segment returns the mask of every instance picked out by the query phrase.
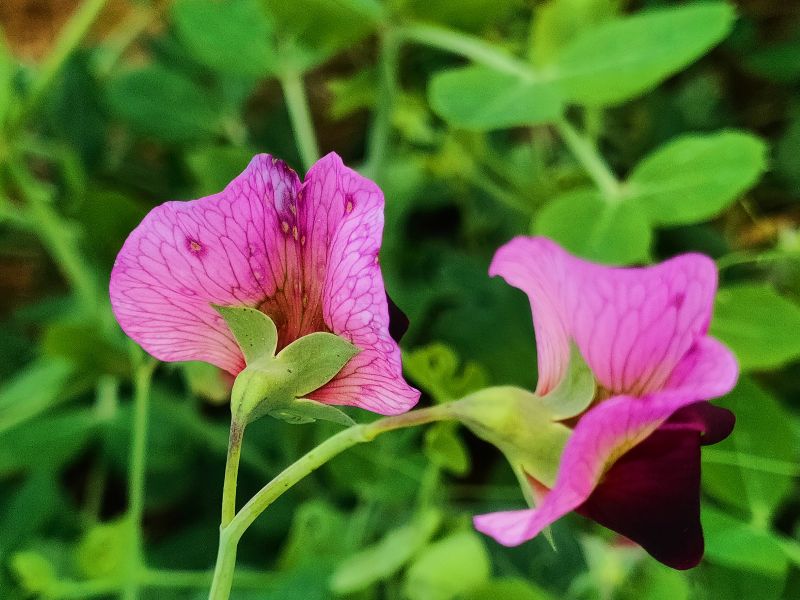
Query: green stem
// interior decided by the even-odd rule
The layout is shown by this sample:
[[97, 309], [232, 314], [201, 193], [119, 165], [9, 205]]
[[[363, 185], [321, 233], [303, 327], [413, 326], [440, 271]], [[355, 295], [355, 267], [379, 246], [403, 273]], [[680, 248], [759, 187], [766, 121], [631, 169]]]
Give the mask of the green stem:
[[735, 266], [747, 264], [759, 264], [769, 262], [784, 260], [800, 260], [800, 255], [796, 251], [792, 252], [788, 252], [785, 250], [776, 249], [762, 252], [742, 251], [729, 253], [717, 259], [717, 266], [720, 271]]
[[621, 194], [621, 187], [619, 182], [591, 141], [585, 138], [566, 120], [562, 119], [556, 125], [557, 130], [567, 146], [602, 193], [607, 201], [617, 201]]
[[12, 120], [11, 125], [18, 125], [36, 108], [62, 68], [73, 52], [77, 48], [96, 20], [109, 0], [86, 0], [74, 13], [60, 34], [52, 51], [43, 64], [39, 73], [22, 105]]
[[397, 76], [399, 48], [398, 39], [392, 31], [387, 29], [383, 33], [380, 40], [379, 71], [380, 88], [377, 106], [367, 142], [367, 151], [368, 161], [364, 168], [364, 175], [373, 179], [377, 178], [385, 162], [392, 130], [392, 114], [397, 88]]
[[530, 80], [541, 78], [529, 64], [513, 56], [478, 38], [442, 27], [434, 25], [422, 24], [413, 24], [402, 27], [396, 31], [402, 39], [434, 47], [461, 55], [477, 63]]
[[236, 491], [244, 430], [244, 425], [233, 416], [231, 420], [230, 433], [224, 477], [221, 522], [221, 528], [225, 528], [232, 520], [236, 513]]
[[302, 75], [298, 70], [286, 67], [280, 75], [280, 80], [301, 159], [306, 170], [310, 168], [319, 158], [319, 150], [309, 106], [308, 99], [302, 79]]
[[131, 529], [131, 541], [133, 558], [123, 595], [124, 600], [134, 600], [138, 598], [139, 584], [138, 573], [142, 568], [144, 562], [143, 558], [142, 519], [144, 511], [146, 460], [146, 452], [148, 432], [148, 418], [150, 399], [150, 386], [156, 362], [139, 356], [134, 373], [134, 413], [128, 488], [129, 496], [128, 518]]
[[703, 461], [709, 463], [733, 466], [739, 467], [745, 469], [782, 476], [793, 477], [800, 475], [800, 465], [794, 463], [789, 461], [723, 450], [715, 448], [703, 448]]
[[253, 497], [237, 514], [227, 527], [222, 528], [214, 578], [208, 600], [228, 600], [233, 579], [238, 542], [247, 529], [263, 511], [285, 492], [315, 470], [342, 452], [357, 444], [371, 441], [381, 434], [393, 430], [454, 418], [449, 405], [445, 404], [415, 411], [392, 417], [387, 417], [366, 425], [356, 425], [340, 432], [313, 449], [278, 475], [258, 492]]
[[9, 164], [9, 171], [16, 185], [26, 201], [28, 219], [35, 229], [39, 238], [54, 259], [59, 269], [74, 291], [85, 309], [90, 312], [96, 308], [98, 295], [96, 283], [93, 274], [86, 264], [77, 246], [73, 223], [65, 222], [53, 207], [51, 194], [45, 186], [33, 178], [24, 166], [12, 160]]

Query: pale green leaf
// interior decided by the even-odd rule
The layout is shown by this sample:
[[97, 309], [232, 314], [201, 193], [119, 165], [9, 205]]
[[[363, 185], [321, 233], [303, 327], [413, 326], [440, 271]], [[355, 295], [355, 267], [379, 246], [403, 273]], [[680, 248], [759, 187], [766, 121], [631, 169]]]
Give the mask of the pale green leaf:
[[779, 295], [770, 285], [761, 283], [746, 283], [727, 286], [720, 289], [716, 297], [714, 315], [711, 325], [711, 333], [722, 341], [734, 351], [742, 370], [762, 370], [778, 368], [800, 357], [800, 306], [788, 299]]
[[563, 49], [581, 33], [614, 16], [617, 11], [617, 0], [550, 0], [536, 7], [533, 20], [530, 37], [530, 57], [536, 65], [545, 65], [552, 62]]
[[462, 595], [462, 600], [552, 600], [552, 596], [528, 580], [508, 577], [510, 578], [500, 578], [491, 580], [477, 587]]
[[704, 2], [643, 12], [629, 17], [612, 20], [586, 30], [563, 50], [546, 72], [558, 84], [566, 99], [580, 104], [598, 106], [613, 104], [632, 98], [651, 89], [668, 77], [692, 63], [718, 43], [730, 32], [735, 16], [733, 8], [725, 2]]
[[560, 117], [563, 107], [558, 90], [551, 82], [542, 81], [533, 71], [528, 78], [518, 74], [506, 73], [484, 66], [469, 66], [438, 73], [431, 79], [428, 91], [429, 101], [433, 110], [452, 125], [469, 129], [486, 130], [551, 122]]
[[0, 434], [50, 409], [69, 395], [63, 393], [64, 388], [74, 371], [74, 367], [65, 361], [57, 359], [36, 361], [20, 371], [9, 381], [0, 386]]
[[766, 168], [766, 145], [758, 138], [745, 132], [726, 131], [707, 135], [688, 135], [675, 139], [651, 154], [637, 165], [627, 182], [626, 197], [638, 204], [654, 225], [674, 225], [700, 222], [716, 216], [759, 179]]
[[270, 317], [258, 309], [242, 306], [232, 306], [228, 307], [212, 305], [223, 318], [233, 334], [243, 354], [248, 365], [262, 358], [270, 358], [274, 356], [277, 347], [278, 337], [277, 328]]
[[212, 95], [183, 74], [157, 65], [152, 65], [121, 73], [107, 81], [105, 91], [108, 104], [114, 114], [140, 133], [170, 142], [186, 142], [214, 136], [220, 129], [220, 111]]
[[453, 422], [443, 422], [435, 424], [427, 429], [424, 436], [424, 450], [425, 454], [431, 462], [452, 473], [459, 476], [465, 475], [469, 468], [469, 454], [467, 449], [458, 434]]
[[391, 530], [378, 542], [352, 555], [338, 566], [330, 582], [331, 591], [336, 595], [350, 594], [364, 589], [377, 582], [387, 579], [398, 571], [428, 542], [438, 528], [441, 521], [441, 514], [435, 510], [430, 510], [416, 516], [412, 522]]
[[262, 77], [270, 73], [276, 66], [277, 56], [273, 40], [273, 26], [266, 11], [259, 0], [228, 0], [221, 2], [214, 0], [179, 0], [172, 5], [172, 17], [179, 38], [198, 62], [221, 72], [247, 76]]
[[[718, 500], [750, 513], [754, 521], [767, 524], [776, 510], [793, 490], [793, 472], [778, 473], [773, 471], [750, 468], [760, 459], [781, 464], [796, 464], [799, 457], [797, 438], [791, 427], [789, 415], [777, 399], [747, 377], [742, 377], [734, 390], [718, 403], [731, 410], [736, 416], [736, 424], [732, 436], [708, 449], [710, 455], [704, 459], [702, 473], [704, 490]], [[730, 458], [723, 463], [713, 457], [720, 454]]]
[[625, 200], [609, 201], [603, 200], [597, 190], [587, 188], [569, 192], [556, 198], [540, 210], [533, 224], [533, 230], [536, 234], [550, 237], [575, 254], [587, 259], [610, 264], [623, 265], [645, 261], [648, 257], [652, 236], [652, 231], [643, 211], [636, 205]]
[[472, 531], [463, 531], [451, 535], [428, 546], [414, 561], [407, 572], [404, 587], [405, 594], [409, 600], [450, 600], [456, 598], [487, 581], [490, 575], [491, 567], [488, 555], [480, 537]]
[[756, 528], [751, 524], [743, 522], [705, 504], [702, 513], [702, 521], [705, 534], [705, 551], [707, 559], [722, 565], [763, 574], [776, 578], [783, 578], [788, 568], [788, 561], [779, 543], [768, 530]]

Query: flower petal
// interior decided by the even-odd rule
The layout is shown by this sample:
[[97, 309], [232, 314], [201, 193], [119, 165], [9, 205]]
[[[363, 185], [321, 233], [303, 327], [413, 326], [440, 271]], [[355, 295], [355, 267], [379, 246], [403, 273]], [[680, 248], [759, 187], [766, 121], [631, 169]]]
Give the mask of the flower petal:
[[536, 509], [503, 513], [503, 517], [483, 516], [475, 518], [476, 527], [506, 545], [514, 545], [534, 537], [545, 527], [582, 504], [589, 498], [603, 475], [626, 453], [645, 440], [678, 410], [685, 406], [729, 391], [735, 383], [737, 372], [736, 364], [731, 354], [722, 344], [710, 338], [700, 338], [678, 365], [667, 389], [642, 398], [627, 396], [616, 396], [602, 402], [580, 418], [563, 451], [555, 484]]
[[274, 302], [289, 307], [295, 301], [289, 297], [294, 291], [284, 288], [292, 266], [298, 262], [296, 248], [286, 241], [285, 223], [291, 215], [291, 204], [300, 187], [298, 176], [284, 163], [265, 154], [254, 157], [244, 172], [230, 183], [223, 192], [189, 202], [168, 202], [153, 209], [130, 235], [120, 251], [111, 274], [110, 294], [113, 310], [123, 330], [153, 356], [165, 361], [198, 360], [208, 362], [235, 374], [244, 367], [243, 357], [231, 333], [211, 304], [256, 306], [266, 298], [275, 298]]
[[[399, 347], [390, 334], [390, 314], [378, 259], [382, 235], [384, 198], [380, 189], [372, 182], [344, 166], [336, 154], [328, 154], [311, 168], [301, 191], [300, 212], [300, 229], [305, 287], [308, 301], [307, 311], [315, 312], [314, 302], [318, 297], [325, 323], [332, 332], [343, 336], [362, 350], [332, 381], [309, 396], [313, 399], [331, 404], [354, 405], [383, 414], [394, 414], [407, 411], [418, 401], [419, 392], [407, 385], [403, 378]], [[319, 294], [314, 289], [315, 285], [322, 287]]]
[[686, 254], [651, 267], [641, 268], [615, 268], [598, 265], [576, 258], [546, 238], [517, 237], [499, 249], [490, 265], [490, 275], [500, 275], [510, 284], [523, 290], [530, 298], [536, 334], [539, 368], [538, 394], [544, 395], [555, 387], [565, 374], [569, 359], [569, 341], [573, 338], [598, 380], [608, 391], [640, 396], [661, 388], [684, 355], [708, 330], [717, 278], [713, 261], [700, 254]]

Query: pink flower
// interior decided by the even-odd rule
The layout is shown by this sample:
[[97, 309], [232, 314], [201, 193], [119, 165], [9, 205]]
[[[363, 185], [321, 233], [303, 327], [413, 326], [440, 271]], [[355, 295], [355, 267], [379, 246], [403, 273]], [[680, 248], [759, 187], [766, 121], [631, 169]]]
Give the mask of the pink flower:
[[304, 182], [283, 162], [265, 154], [254, 157], [249, 166], [220, 193], [188, 202], [168, 202], [153, 209], [129, 236], [117, 258], [111, 275], [110, 296], [115, 316], [126, 333], [156, 358], [165, 361], [206, 361], [235, 375], [245, 367], [245, 360], [229, 328], [211, 304], [256, 307], [272, 318], [279, 332], [278, 351], [303, 335], [324, 330], [343, 336], [361, 350], [332, 381], [307, 396], [327, 404], [352, 405], [383, 414], [404, 413], [416, 403], [420, 394], [403, 380], [399, 347], [390, 334], [390, 315], [378, 260], [382, 233], [384, 200], [380, 188], [344, 165], [333, 152], [311, 167]]
[[623, 269], [600, 266], [575, 258], [548, 239], [519, 237], [497, 250], [489, 274], [500, 276], [529, 295], [537, 341], [539, 376], [537, 394], [546, 396], [566, 374], [570, 356], [570, 343], [574, 343], [594, 374], [599, 390], [591, 408], [579, 417], [562, 454], [555, 482], [549, 491], [538, 482], [531, 482], [540, 499], [535, 508], [476, 516], [475, 527], [506, 545], [517, 545], [536, 536], [541, 530], [570, 511], [577, 511], [636, 541], [659, 560], [678, 569], [695, 566], [703, 554], [703, 540], [699, 517], [699, 446], [723, 440], [733, 428], [733, 414], [704, 401], [727, 393], [736, 383], [738, 369], [734, 357], [721, 343], [707, 335], [717, 280], [714, 262], [699, 254], [685, 254], [652, 267]]

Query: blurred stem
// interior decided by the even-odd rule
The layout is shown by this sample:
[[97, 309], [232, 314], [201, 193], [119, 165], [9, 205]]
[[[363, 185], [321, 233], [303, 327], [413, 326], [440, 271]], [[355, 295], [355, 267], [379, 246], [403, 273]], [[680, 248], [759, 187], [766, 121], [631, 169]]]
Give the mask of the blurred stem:
[[743, 251], [730, 253], [723, 256], [716, 260], [719, 271], [735, 266], [747, 264], [759, 264], [769, 262], [784, 260], [800, 260], [800, 254], [778, 249], [761, 252]]
[[609, 201], [617, 201], [621, 194], [621, 185], [592, 142], [576, 130], [565, 118], [556, 123], [556, 129], [569, 149], [602, 193], [605, 199]]
[[73, 224], [65, 221], [54, 208], [50, 191], [40, 182], [33, 178], [24, 165], [16, 161], [9, 161], [9, 171], [26, 203], [28, 220], [35, 229], [40, 240], [45, 246], [84, 307], [88, 313], [96, 309], [98, 295], [93, 273], [87, 267], [77, 247]]
[[61, 32], [52, 51], [42, 65], [39, 75], [34, 82], [26, 98], [12, 120], [11, 125], [17, 125], [22, 121], [36, 108], [62, 68], [73, 52], [77, 48], [96, 20], [105, 6], [108, 0], [86, 0], [75, 12]]
[[380, 40], [380, 52], [378, 65], [380, 86], [377, 107], [367, 143], [367, 151], [368, 161], [364, 168], [364, 175], [372, 179], [378, 176], [385, 162], [392, 130], [392, 115], [397, 87], [397, 75], [399, 56], [399, 45], [397, 37], [392, 30], [388, 29], [382, 33]]
[[232, 417], [231, 422], [223, 488], [221, 523], [220, 527], [223, 529], [232, 521], [236, 513], [236, 491], [244, 430], [245, 426], [236, 417]]
[[539, 76], [530, 65], [523, 61], [476, 37], [439, 26], [424, 24], [411, 24], [397, 30], [400, 38], [452, 52], [468, 58], [475, 62], [503, 72], [519, 76], [528, 80], [535, 80]]
[[239, 512], [227, 526], [221, 529], [220, 542], [214, 576], [208, 600], [228, 600], [233, 579], [238, 543], [245, 531], [265, 509], [284, 493], [312, 472], [344, 451], [357, 444], [371, 441], [383, 433], [393, 430], [454, 418], [450, 405], [445, 404], [409, 412], [396, 416], [383, 418], [366, 425], [356, 425], [342, 431], [328, 439], [288, 467], [260, 490]]
[[128, 488], [129, 496], [128, 518], [131, 528], [131, 539], [133, 559], [122, 597], [126, 600], [135, 600], [138, 596], [140, 582], [137, 576], [144, 562], [143, 557], [142, 520], [144, 509], [146, 465], [146, 452], [148, 432], [148, 417], [150, 401], [150, 387], [156, 362], [144, 356], [137, 347], [134, 351], [134, 412]]
[[319, 158], [319, 151], [306, 92], [302, 79], [302, 74], [295, 68], [285, 68], [279, 76], [296, 141], [304, 167], [307, 171]]

